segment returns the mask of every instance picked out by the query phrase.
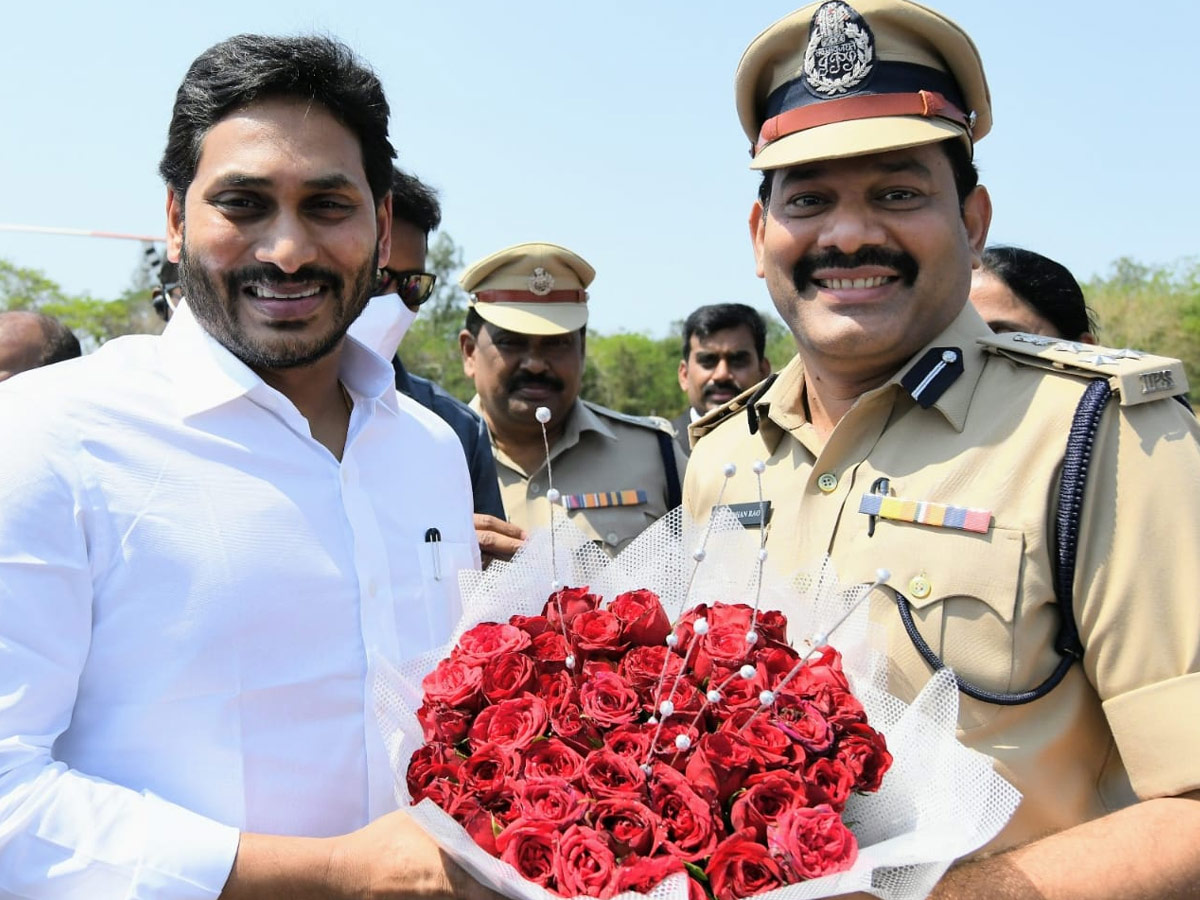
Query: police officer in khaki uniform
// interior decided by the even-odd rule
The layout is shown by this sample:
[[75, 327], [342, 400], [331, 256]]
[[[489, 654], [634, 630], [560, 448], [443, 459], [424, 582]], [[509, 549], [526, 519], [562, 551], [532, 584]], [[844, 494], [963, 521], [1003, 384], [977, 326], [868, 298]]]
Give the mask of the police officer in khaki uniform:
[[[754, 461], [765, 461], [766, 521], [747, 511], [747, 524], [766, 528], [771, 561], [798, 569], [830, 557], [843, 584], [871, 582], [880, 567], [891, 571], [885, 587], [871, 595], [871, 615], [887, 636], [891, 690], [910, 700], [942, 663], [960, 679], [960, 738], [995, 759], [997, 769], [1025, 795], [1015, 817], [983, 856], [954, 867], [936, 888], [933, 897], [1195, 897], [1200, 878], [1200, 552], [1200, 431], [1192, 414], [1171, 396], [1187, 390], [1176, 361], [1028, 335], [993, 335], [966, 299], [992, 212], [972, 163], [973, 146], [991, 127], [989, 93], [976, 49], [966, 34], [943, 16], [905, 0], [833, 0], [803, 8], [767, 29], [748, 47], [736, 74], [737, 108], [764, 181], [748, 221], [759, 273], [798, 344], [798, 357], [777, 376], [698, 421], [685, 486], [685, 509], [704, 518], [722, 490], [724, 463], [737, 465], [724, 497], [742, 510], [758, 510]], [[1072, 442], [1082, 452], [1067, 456], [1068, 432], [1098, 409], [1094, 435]], [[1074, 465], [1091, 451], [1082, 486]]]
[[[685, 460], [665, 419], [625, 415], [578, 398], [585, 354], [588, 288], [596, 273], [587, 262], [567, 248], [545, 243], [527, 243], [509, 247], [469, 266], [459, 281], [470, 297], [466, 328], [459, 334], [465, 373], [475, 381], [477, 395], [471, 404], [483, 415], [490, 433], [507, 520], [526, 530], [548, 526], [552, 517], [547, 492], [552, 486], [562, 497], [555, 515], [566, 515], [608, 553], [615, 554], [655, 520], [677, 505]], [[549, 467], [541, 425], [535, 418], [537, 407], [548, 407]]]

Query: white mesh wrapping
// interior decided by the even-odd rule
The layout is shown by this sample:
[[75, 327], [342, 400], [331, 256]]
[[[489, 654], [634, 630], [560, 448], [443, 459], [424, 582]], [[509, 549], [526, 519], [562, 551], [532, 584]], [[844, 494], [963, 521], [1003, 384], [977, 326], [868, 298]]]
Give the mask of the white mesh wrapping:
[[[611, 561], [568, 521], [560, 521], [554, 530], [535, 533], [511, 563], [493, 563], [486, 572], [461, 573], [464, 614], [448, 646], [374, 675], [376, 710], [395, 776], [396, 798], [448, 854], [484, 884], [516, 900], [549, 900], [558, 896], [521, 878], [515, 869], [479, 848], [460, 825], [428, 799], [413, 807], [406, 783], [407, 762], [424, 741], [415, 713], [421, 704], [421, 681], [451, 649], [463, 632], [481, 622], [505, 622], [513, 614], [534, 615], [542, 610], [554, 579], [567, 586], [588, 586], [607, 603], [624, 591], [643, 588], [656, 592], [671, 619], [700, 602], [756, 603], [758, 533], [746, 531], [729, 511], [721, 507], [711, 518], [711, 529], [685, 521], [677, 509], [646, 531]], [[886, 658], [875, 649], [863, 602], [830, 637], [829, 643], [842, 653], [844, 670], [873, 727], [885, 734], [894, 762], [877, 793], [852, 796], [843, 815], [861, 844], [856, 865], [849, 871], [760, 894], [767, 900], [799, 900], [862, 891], [890, 900], [925, 897], [953, 860], [976, 850], [999, 832], [1015, 810], [1021, 795], [993, 770], [991, 759], [961, 745], [956, 738], [958, 695], [953, 675], [947, 669], [935, 674], [910, 706], [886, 692]], [[798, 649], [809, 636], [834, 626], [865, 588], [840, 589], [831, 567], [787, 578], [774, 575], [769, 561], [763, 569], [760, 609], [778, 609], [788, 617], [788, 638]], [[648, 894], [658, 900], [687, 900], [686, 875], [669, 878]], [[702, 544], [707, 552], [699, 564], [691, 557]]]

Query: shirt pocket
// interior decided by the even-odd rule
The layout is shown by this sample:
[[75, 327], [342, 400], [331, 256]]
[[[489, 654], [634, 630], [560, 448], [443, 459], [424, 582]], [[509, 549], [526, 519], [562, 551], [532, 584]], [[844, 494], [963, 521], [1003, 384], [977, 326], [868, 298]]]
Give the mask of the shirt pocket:
[[397, 623], [402, 642], [406, 642], [406, 632], [420, 633], [426, 644], [419, 652], [441, 646], [449, 641], [452, 632], [462, 613], [459, 573], [464, 570], [475, 571], [473, 545], [466, 542], [441, 540], [421, 542], [418, 551], [421, 579], [422, 609], [424, 613], [424, 622], [416, 614], [411, 621], [403, 614]]
[[[871, 583], [879, 567], [890, 571], [886, 586], [891, 608], [875, 607], [874, 619], [885, 622], [891, 680], [902, 692], [916, 694], [934, 671], [916, 648], [905, 627], [897, 607], [896, 594], [908, 604], [916, 632], [947, 667], [975, 687], [994, 692], [1024, 690], [1032, 685], [1013, 685], [1015, 620], [1024, 553], [1024, 534], [1018, 530], [991, 527], [986, 535], [879, 519], [873, 537], [862, 536], [856, 543], [855, 564], [843, 583]], [[960, 726], [967, 729], [987, 723], [1002, 707], [960, 695]]]
[[648, 503], [624, 506], [572, 510], [572, 521], [585, 535], [610, 555], [618, 553], [656, 520]]

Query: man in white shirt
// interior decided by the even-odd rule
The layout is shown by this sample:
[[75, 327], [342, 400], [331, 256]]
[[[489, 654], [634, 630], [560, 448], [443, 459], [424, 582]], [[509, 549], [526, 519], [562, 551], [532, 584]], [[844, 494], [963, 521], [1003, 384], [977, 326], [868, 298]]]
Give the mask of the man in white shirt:
[[482, 897], [486, 892], [462, 873], [394, 806], [393, 777], [373, 713], [372, 676], [378, 664], [410, 658], [446, 642], [459, 611], [455, 571], [478, 566], [468, 474], [459, 442], [441, 420], [394, 392], [391, 366], [344, 334], [367, 300], [389, 247], [391, 159], [386, 104], [379, 82], [344, 46], [325, 38], [272, 38], [244, 35], [214, 46], [193, 63], [177, 96], [161, 171], [168, 184], [168, 253], [180, 263], [185, 298], [163, 335], [114, 339], [90, 357], [31, 373], [0, 388], [0, 619], [0, 897], [175, 898], [428, 896]]

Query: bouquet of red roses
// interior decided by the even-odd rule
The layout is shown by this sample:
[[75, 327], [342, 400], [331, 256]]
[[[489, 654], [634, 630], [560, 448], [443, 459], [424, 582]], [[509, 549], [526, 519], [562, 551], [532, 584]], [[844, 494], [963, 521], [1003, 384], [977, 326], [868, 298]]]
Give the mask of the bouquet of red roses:
[[656, 594], [644, 589], [623, 593], [606, 605], [585, 587], [552, 593], [540, 614], [473, 626], [424, 680], [424, 702], [417, 714], [427, 743], [411, 757], [405, 780], [414, 803], [428, 797], [463, 826], [481, 847], [513, 866], [523, 877], [562, 896], [610, 897], [628, 890], [645, 892], [672, 873], [690, 872], [700, 897], [706, 884], [718, 900], [731, 900], [850, 868], [857, 855], [857, 841], [840, 816], [852, 792], [876, 790], [892, 761], [885, 742], [851, 692], [835, 649], [823, 647], [807, 663], [787, 641], [785, 616], [775, 611], [759, 615], [748, 605], [716, 603], [690, 609], [673, 628]]
[[[956, 741], [957, 689], [952, 673], [938, 672], [911, 705], [887, 694], [885, 659], [873, 646], [862, 586], [843, 591], [827, 568], [800, 578], [765, 574], [758, 544], [726, 509], [701, 528], [672, 513], [610, 561], [567, 522], [533, 536], [513, 562], [462, 575], [464, 616], [449, 646], [374, 676], [377, 711], [396, 777], [396, 799], [455, 860], [485, 885], [520, 900], [650, 894], [661, 900], [724, 900], [767, 892], [780, 900], [868, 891], [885, 898], [923, 898], [952, 861], [983, 845], [1001, 830], [1020, 798], [984, 758]], [[560, 581], [581, 587], [546, 589]]]

